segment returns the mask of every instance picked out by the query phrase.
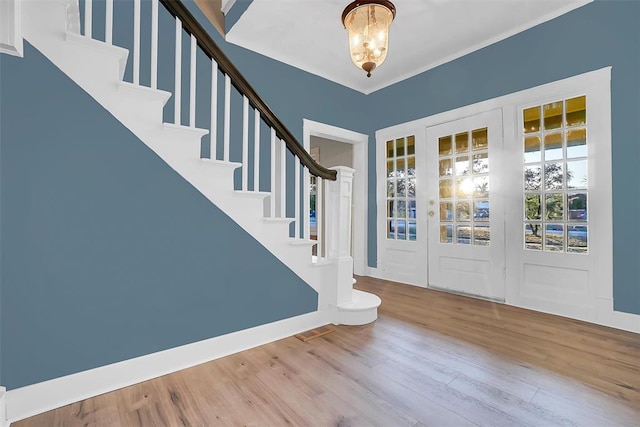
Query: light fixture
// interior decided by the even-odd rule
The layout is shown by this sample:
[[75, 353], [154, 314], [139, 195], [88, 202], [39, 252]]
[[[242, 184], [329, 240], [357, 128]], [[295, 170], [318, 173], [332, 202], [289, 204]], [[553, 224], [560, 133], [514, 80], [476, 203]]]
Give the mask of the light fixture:
[[352, 61], [357, 67], [367, 71], [367, 77], [371, 76], [372, 71], [383, 63], [387, 56], [389, 28], [396, 14], [395, 6], [389, 0], [356, 0], [347, 6], [342, 14], [342, 23], [349, 33], [349, 47]]

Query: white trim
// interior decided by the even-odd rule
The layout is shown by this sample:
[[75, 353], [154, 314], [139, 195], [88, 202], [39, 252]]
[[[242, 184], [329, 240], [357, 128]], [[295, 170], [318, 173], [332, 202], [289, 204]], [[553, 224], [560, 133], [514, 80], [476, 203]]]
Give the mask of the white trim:
[[397, 83], [418, 75], [441, 65], [452, 61], [479, 50], [513, 36], [565, 14], [592, 2], [594, 0], [578, 0], [568, 4], [561, 8], [552, 11], [533, 20], [529, 21], [502, 33], [490, 38], [469, 46], [450, 55], [401, 75], [393, 79], [383, 81], [380, 85], [375, 85], [364, 90], [353, 88], [367, 95]]
[[[353, 145], [353, 167], [355, 174], [353, 189], [353, 218], [367, 218], [367, 182], [368, 178], [367, 165], [368, 135], [313, 121], [303, 118], [303, 145], [308, 152], [310, 148], [310, 137], [314, 136], [346, 143]], [[353, 221], [354, 245], [353, 251], [354, 257], [354, 274], [359, 275], [365, 274], [367, 266], [367, 236], [366, 221]]]
[[427, 288], [427, 286], [423, 284], [419, 283], [411, 283], [404, 279], [404, 276], [397, 275], [390, 271], [386, 271], [381, 268], [373, 267], [368, 267], [365, 271], [365, 276], [372, 277], [378, 279], [391, 281], [403, 284], [408, 285], [414, 286], [422, 288]]
[[6, 393], [7, 417], [11, 423], [69, 404], [187, 368], [258, 346], [294, 335], [301, 332], [331, 323], [333, 311], [317, 311], [298, 316], [189, 344], [50, 380], [11, 390]]
[[16, 56], [23, 57], [23, 45], [21, 7], [21, 0], [0, 0], [0, 29], [0, 53], [4, 53]]
[[8, 426], [6, 415], [6, 388], [0, 386], [0, 427]]
[[222, 13], [226, 15], [230, 10], [236, 2], [238, 0], [222, 0], [221, 5], [221, 9]]

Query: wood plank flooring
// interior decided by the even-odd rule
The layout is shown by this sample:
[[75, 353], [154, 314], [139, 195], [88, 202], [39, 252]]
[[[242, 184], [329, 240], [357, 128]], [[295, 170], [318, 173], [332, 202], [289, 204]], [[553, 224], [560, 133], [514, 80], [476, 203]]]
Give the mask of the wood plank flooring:
[[359, 276], [356, 288], [376, 293], [382, 298], [378, 321], [359, 327], [340, 326], [332, 333], [305, 343], [292, 337], [48, 412], [17, 423], [12, 427], [69, 426], [424, 426], [640, 426], [640, 335], [470, 298]]

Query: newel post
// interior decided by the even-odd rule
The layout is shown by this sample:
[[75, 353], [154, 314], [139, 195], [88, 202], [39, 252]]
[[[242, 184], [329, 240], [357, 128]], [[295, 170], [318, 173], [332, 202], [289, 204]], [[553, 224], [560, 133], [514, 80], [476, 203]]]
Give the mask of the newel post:
[[337, 181], [328, 181], [326, 212], [326, 227], [327, 259], [337, 265], [336, 302], [338, 306], [351, 302], [353, 290], [353, 259], [351, 255], [352, 229], [352, 194], [354, 170], [343, 166], [330, 168], [337, 171]]

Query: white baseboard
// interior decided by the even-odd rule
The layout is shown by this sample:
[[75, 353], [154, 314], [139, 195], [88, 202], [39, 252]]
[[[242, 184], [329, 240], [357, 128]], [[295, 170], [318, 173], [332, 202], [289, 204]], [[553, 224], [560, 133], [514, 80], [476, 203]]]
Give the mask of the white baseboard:
[[371, 277], [385, 280], [389, 280], [384, 276], [384, 271], [379, 269], [375, 267], [371, 267], [367, 266], [365, 271], [365, 275]]
[[[596, 300], [596, 318], [587, 321], [594, 324], [610, 327], [640, 334], [640, 315], [614, 311], [612, 298], [606, 298], [598, 297]], [[375, 278], [403, 283], [395, 278], [393, 273], [387, 272], [381, 269], [373, 267], [367, 267], [366, 276]], [[505, 304], [524, 308], [531, 310], [533, 309], [524, 305], [516, 304], [512, 301], [506, 301]], [[416, 284], [406, 283], [414, 286], [425, 287]], [[447, 290], [441, 289], [436, 289], [447, 292]], [[543, 310], [538, 311], [545, 312]]]
[[600, 297], [596, 299], [596, 315], [597, 317], [595, 323], [606, 326], [631, 332], [640, 333], [640, 315], [614, 311], [613, 304], [613, 299], [609, 298], [602, 298]]
[[379, 279], [391, 281], [403, 284], [424, 288], [428, 287], [421, 284], [407, 279], [406, 275], [405, 275], [391, 271], [386, 271], [380, 268], [372, 267], [367, 267], [366, 276], [367, 276]]
[[6, 414], [6, 390], [4, 387], [0, 387], [0, 427], [3, 427], [8, 426]]
[[11, 423], [66, 405], [177, 371], [297, 334], [332, 322], [330, 311], [317, 311], [306, 314], [174, 348], [85, 371], [15, 389], [0, 395], [0, 399], [6, 398], [6, 417]]

